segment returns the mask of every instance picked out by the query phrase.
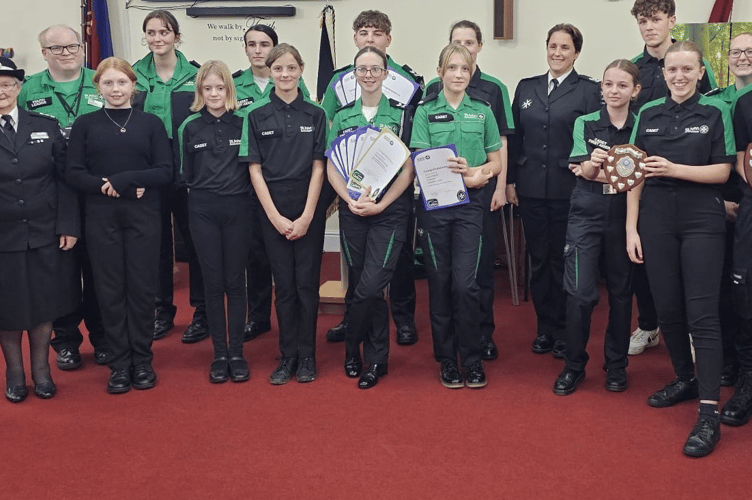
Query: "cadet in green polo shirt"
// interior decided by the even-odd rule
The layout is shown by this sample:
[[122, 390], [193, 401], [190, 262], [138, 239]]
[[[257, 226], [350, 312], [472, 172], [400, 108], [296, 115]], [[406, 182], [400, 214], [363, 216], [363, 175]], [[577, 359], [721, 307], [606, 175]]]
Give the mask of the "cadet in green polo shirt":
[[[480, 297], [476, 276], [481, 250], [483, 211], [488, 209], [483, 202], [482, 189], [491, 177], [499, 174], [502, 167], [500, 152], [501, 144], [499, 130], [493, 112], [485, 102], [474, 99], [465, 92], [471, 78], [472, 57], [466, 48], [457, 44], [450, 44], [442, 50], [437, 70], [442, 80], [443, 88], [440, 93], [429, 96], [417, 109], [413, 123], [411, 148], [421, 149], [455, 144], [458, 157], [451, 160], [450, 169], [463, 175], [470, 199], [470, 203], [428, 211], [422, 203], [418, 202], [418, 219], [422, 230], [420, 234], [429, 285], [430, 302], [429, 306], [435, 358], [441, 363], [440, 380], [445, 387], [452, 388], [470, 387], [477, 388], [486, 386], [486, 378], [481, 358], [480, 327]], [[458, 354], [464, 370], [464, 380], [457, 363]]]
[[[104, 103], [92, 81], [94, 71], [84, 68], [84, 51], [79, 33], [65, 25], [54, 25], [43, 30], [38, 36], [42, 55], [47, 63], [48, 68], [27, 78], [20, 91], [18, 102], [20, 107], [56, 118], [66, 138], [75, 119], [84, 114], [100, 109]], [[81, 367], [82, 359], [79, 350], [83, 338], [78, 325], [84, 320], [93, 347], [95, 363], [106, 364], [106, 347], [99, 309], [94, 290], [86, 245], [83, 239], [73, 250], [79, 268], [76, 277], [82, 276], [76, 285], [82, 292], [82, 299], [75, 311], [54, 321], [53, 326], [55, 334], [51, 344], [57, 355], [57, 367], [62, 370], [73, 370]]]

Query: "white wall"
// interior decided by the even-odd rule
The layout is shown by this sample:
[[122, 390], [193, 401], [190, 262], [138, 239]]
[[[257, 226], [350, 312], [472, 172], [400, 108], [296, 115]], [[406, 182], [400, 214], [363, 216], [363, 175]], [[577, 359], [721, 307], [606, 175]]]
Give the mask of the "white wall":
[[[362, 9], [377, 8], [389, 14], [393, 24], [393, 42], [389, 51], [396, 61], [410, 65], [429, 79], [434, 75], [438, 53], [447, 40], [449, 25], [463, 17], [479, 23], [487, 40], [478, 61], [484, 71], [501, 79], [512, 91], [519, 79], [546, 71], [545, 36], [548, 29], [558, 22], [572, 22], [584, 33], [584, 47], [576, 66], [578, 71], [599, 78], [605, 65], [617, 57], [632, 57], [641, 50], [642, 44], [634, 19], [628, 14], [633, 0], [569, 0], [519, 0], [515, 2], [515, 39], [511, 41], [492, 40], [492, 0], [427, 0], [423, 1], [399, 0], [332, 0], [336, 17], [337, 64], [348, 64], [355, 51], [352, 39], [352, 20]], [[80, 0], [4, 0], [0, 21], [0, 47], [13, 46], [16, 51], [15, 63], [32, 73], [45, 68], [35, 36], [49, 24], [64, 23], [80, 27]], [[234, 70], [248, 66], [240, 41], [213, 41], [214, 36], [240, 37], [248, 20], [243, 19], [203, 18], [189, 19], [182, 8], [174, 11], [184, 34], [183, 53], [200, 62], [211, 58], [225, 60]], [[263, 5], [295, 5], [298, 14], [293, 18], [278, 18], [274, 20], [280, 39], [298, 47], [308, 65], [304, 76], [311, 89], [315, 89], [320, 30], [318, 16], [326, 1], [269, 1], [259, 2]], [[129, 9], [125, 10], [126, 0], [108, 0], [116, 54], [135, 61], [147, 52], [142, 40], [141, 24], [147, 9], [186, 5], [193, 2], [152, 2], [133, 0]], [[714, 0], [678, 0], [678, 22], [706, 22]], [[752, 1], [737, 0], [732, 21], [752, 21]], [[212, 30], [207, 28], [207, 23], [240, 25], [240, 29]], [[235, 1], [204, 4], [235, 6], [260, 3]]]

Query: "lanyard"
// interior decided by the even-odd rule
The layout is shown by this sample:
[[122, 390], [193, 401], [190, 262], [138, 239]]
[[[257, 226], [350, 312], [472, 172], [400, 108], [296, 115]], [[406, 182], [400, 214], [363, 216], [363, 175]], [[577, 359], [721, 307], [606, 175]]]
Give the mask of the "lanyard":
[[68, 104], [61, 93], [54, 91], [59, 100], [66, 112], [68, 116], [68, 124], [75, 119], [79, 111], [84, 81], [83, 71], [80, 77], [80, 83], [78, 91], [72, 106]]

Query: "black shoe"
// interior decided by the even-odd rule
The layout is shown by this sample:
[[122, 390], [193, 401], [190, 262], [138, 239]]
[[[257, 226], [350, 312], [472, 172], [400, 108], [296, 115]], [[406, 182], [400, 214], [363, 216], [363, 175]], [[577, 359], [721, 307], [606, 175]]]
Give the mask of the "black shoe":
[[721, 386], [733, 386], [737, 381], [739, 373], [739, 366], [733, 362], [728, 364], [724, 365], [721, 375]]
[[209, 378], [210, 382], [215, 384], [222, 383], [226, 382], [229, 378], [230, 375], [229, 370], [229, 363], [228, 358], [224, 357], [220, 357], [214, 359], [210, 367], [210, 371]]
[[625, 368], [619, 368], [617, 369], [609, 370], [607, 375], [606, 384], [606, 390], [613, 392], [622, 392], [626, 390], [628, 386], [628, 381]]
[[78, 369], [82, 364], [82, 358], [77, 348], [62, 348], [57, 354], [56, 361], [57, 367], [61, 370], [68, 371]]
[[140, 390], [144, 390], [152, 388], [156, 385], [157, 377], [150, 363], [141, 363], [133, 367], [132, 384], [133, 388]]
[[443, 386], [452, 389], [458, 389], [464, 387], [464, 380], [456, 362], [449, 360], [445, 360], [441, 362], [440, 375], [440, 381]]
[[257, 322], [253, 321], [249, 321], [244, 328], [244, 336], [243, 341], [246, 342], [254, 339], [262, 334], [271, 330], [271, 323], [268, 321], [261, 321]]
[[388, 374], [388, 365], [385, 363], [374, 363], [369, 365], [367, 369], [360, 377], [358, 384], [358, 388], [363, 389], [369, 389], [377, 385], [379, 377]]
[[551, 352], [554, 358], [562, 359], [565, 358], [566, 352], [566, 343], [561, 340], [556, 340], [553, 345]]
[[492, 338], [491, 337], [481, 336], [481, 360], [494, 360], [498, 358], [498, 350]]
[[741, 426], [747, 423], [752, 415], [752, 372], [744, 372], [739, 378], [734, 394], [723, 407], [720, 416], [721, 423], [732, 426]]
[[27, 398], [28, 394], [28, 388], [24, 385], [17, 385], [15, 386], [7, 386], [5, 396], [7, 400], [13, 403], [19, 403], [23, 401]]
[[194, 317], [191, 323], [185, 331], [182, 337], [181, 341], [186, 344], [191, 344], [199, 342], [209, 337], [209, 329], [205, 318], [198, 318]]
[[272, 373], [270, 377], [270, 381], [272, 385], [282, 385], [287, 383], [291, 380], [293, 372], [297, 369], [297, 362], [296, 358], [292, 358], [282, 357], [278, 366]]
[[39, 384], [35, 383], [34, 388], [34, 392], [36, 396], [42, 399], [49, 399], [53, 397], [56, 393], [56, 387], [53, 381], [51, 379], [50, 381], [38, 383]]
[[647, 403], [650, 407], [661, 408], [668, 407], [680, 402], [699, 398], [698, 383], [696, 379], [686, 382], [676, 379], [667, 385], [662, 389], [654, 393], [648, 398]]
[[343, 320], [342, 322], [327, 331], [326, 336], [327, 341], [332, 342], [344, 342], [347, 329], [347, 322]]
[[487, 381], [482, 362], [478, 362], [474, 363], [467, 368], [465, 374], [465, 385], [469, 388], [481, 388], [487, 386]]
[[296, 374], [296, 378], [299, 383], [305, 383], [314, 381], [316, 379], [317, 375], [316, 367], [314, 358], [310, 357], [306, 358], [302, 358], [299, 362]]
[[557, 378], [553, 387], [553, 393], [560, 396], [565, 396], [573, 393], [584, 378], [585, 376], [585, 371], [577, 371], [565, 367], [564, 369]]
[[95, 347], [94, 352], [94, 360], [97, 365], [103, 365], [107, 364], [107, 348], [101, 347]]
[[234, 382], [242, 382], [250, 380], [250, 372], [248, 364], [246, 360], [242, 357], [231, 357], [229, 360], [229, 375], [230, 379]]
[[347, 377], [352, 378], [357, 378], [361, 374], [362, 368], [362, 360], [359, 354], [356, 356], [346, 358], [344, 365], [344, 370]]
[[538, 335], [532, 344], [532, 351], [539, 354], [546, 353], [550, 352], [553, 347], [553, 341], [550, 336], [544, 335]]
[[154, 324], [154, 330], [152, 338], [154, 340], [158, 340], [164, 338], [167, 334], [174, 326], [173, 320], [155, 319]]
[[126, 393], [132, 388], [130, 369], [124, 369], [120, 370], [113, 370], [110, 376], [107, 386], [107, 392], [111, 394], [117, 394]]
[[414, 323], [407, 323], [401, 325], [397, 327], [396, 341], [398, 345], [412, 345], [416, 343], [418, 339], [417, 331]]
[[702, 457], [711, 453], [720, 439], [721, 435], [720, 422], [716, 419], [706, 417], [701, 415], [698, 419], [687, 440], [683, 449], [684, 454], [693, 457]]

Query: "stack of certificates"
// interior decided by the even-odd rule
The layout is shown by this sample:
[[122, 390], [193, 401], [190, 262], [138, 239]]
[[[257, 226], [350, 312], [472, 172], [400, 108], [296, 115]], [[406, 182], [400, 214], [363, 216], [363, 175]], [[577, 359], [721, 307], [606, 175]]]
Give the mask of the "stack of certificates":
[[[389, 68], [389, 73], [382, 85], [382, 91], [385, 96], [398, 102], [405, 105], [409, 104], [420, 85], [402, 75], [393, 69]], [[341, 106], [345, 106], [359, 99], [361, 90], [356, 78], [354, 71], [345, 72], [332, 84], [332, 88]]]
[[421, 193], [426, 210], [434, 210], [451, 207], [458, 205], [469, 203], [468, 192], [461, 174], [452, 172], [449, 168], [449, 158], [458, 157], [454, 143], [444, 146], [417, 151], [412, 154], [412, 158]]
[[352, 199], [356, 200], [370, 187], [369, 196], [375, 200], [379, 198], [396, 175], [410, 155], [409, 150], [399, 138], [390, 130], [386, 128], [381, 130], [371, 126], [358, 128], [342, 135], [333, 140], [325, 154], [343, 178]]

